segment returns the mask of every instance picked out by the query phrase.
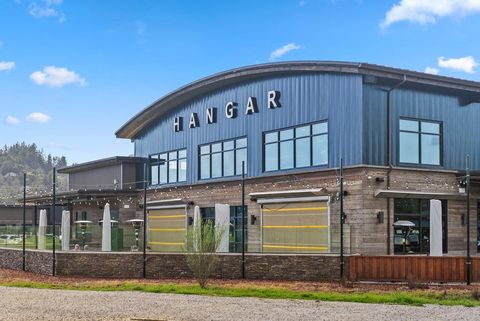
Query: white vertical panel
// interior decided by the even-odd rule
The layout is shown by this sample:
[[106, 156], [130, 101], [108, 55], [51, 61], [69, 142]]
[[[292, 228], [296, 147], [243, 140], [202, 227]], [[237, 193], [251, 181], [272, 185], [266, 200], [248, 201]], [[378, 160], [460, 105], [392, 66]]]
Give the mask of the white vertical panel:
[[70, 232], [70, 212], [65, 210], [62, 213], [61, 237], [62, 252], [63, 251], [67, 251], [69, 250]]
[[215, 229], [222, 229], [223, 231], [221, 239], [217, 252], [229, 252], [229, 236], [230, 214], [230, 206], [227, 204], [215, 204]]
[[443, 251], [442, 236], [442, 205], [440, 200], [430, 200], [430, 256], [442, 256]]

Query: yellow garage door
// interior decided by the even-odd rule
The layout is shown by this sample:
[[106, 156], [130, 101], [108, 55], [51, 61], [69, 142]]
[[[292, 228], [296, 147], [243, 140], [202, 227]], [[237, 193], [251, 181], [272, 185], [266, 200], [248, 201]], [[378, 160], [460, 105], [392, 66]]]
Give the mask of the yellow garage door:
[[318, 201], [314, 202], [263, 204], [263, 252], [269, 252], [298, 253], [324, 253], [329, 251], [329, 230], [328, 203], [323, 201]]
[[180, 208], [156, 209], [152, 209], [148, 211], [148, 244], [152, 251], [165, 252], [182, 252], [185, 240], [186, 214], [184, 206]]

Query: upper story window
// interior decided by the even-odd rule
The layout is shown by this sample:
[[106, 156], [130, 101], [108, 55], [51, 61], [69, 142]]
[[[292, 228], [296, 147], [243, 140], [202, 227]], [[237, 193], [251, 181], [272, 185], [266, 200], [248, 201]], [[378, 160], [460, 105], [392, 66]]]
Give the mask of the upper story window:
[[406, 119], [400, 119], [399, 134], [399, 159], [400, 163], [431, 165], [441, 165], [442, 156], [441, 153], [442, 131], [441, 124], [440, 122]]
[[233, 176], [242, 174], [242, 162], [245, 162], [245, 173], [247, 170], [247, 138], [240, 138], [237, 139], [203, 145], [199, 146], [200, 179], [206, 179], [224, 177]]
[[187, 160], [186, 157], [186, 149], [182, 149], [180, 150], [176, 150], [159, 154], [151, 155], [150, 158], [150, 165], [151, 185], [155, 185], [171, 183], [184, 182], [186, 181]]
[[273, 171], [297, 168], [326, 165], [328, 164], [328, 121], [322, 122], [285, 129], [264, 133], [264, 171]]

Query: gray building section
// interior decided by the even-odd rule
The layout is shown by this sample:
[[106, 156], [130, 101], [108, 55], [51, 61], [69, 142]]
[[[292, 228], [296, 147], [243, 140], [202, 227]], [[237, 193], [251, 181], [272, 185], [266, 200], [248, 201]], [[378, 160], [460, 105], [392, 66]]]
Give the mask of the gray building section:
[[117, 190], [136, 189], [142, 187], [143, 173], [143, 165], [146, 159], [135, 157], [122, 157], [118, 156], [70, 166], [57, 170], [61, 174], [68, 174], [68, 190], [88, 190], [92, 189]]

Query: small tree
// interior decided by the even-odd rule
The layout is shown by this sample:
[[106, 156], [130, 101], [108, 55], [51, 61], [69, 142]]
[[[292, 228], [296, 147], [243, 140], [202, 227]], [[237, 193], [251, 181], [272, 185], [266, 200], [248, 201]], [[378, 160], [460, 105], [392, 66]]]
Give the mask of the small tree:
[[212, 221], [208, 220], [201, 223], [199, 222], [194, 225], [194, 227], [187, 232], [186, 246], [184, 250], [187, 264], [190, 269], [198, 281], [201, 288], [205, 288], [209, 278], [218, 265], [219, 257], [216, 253], [219, 247], [222, 238], [225, 232], [224, 229], [219, 226], [214, 226]]

